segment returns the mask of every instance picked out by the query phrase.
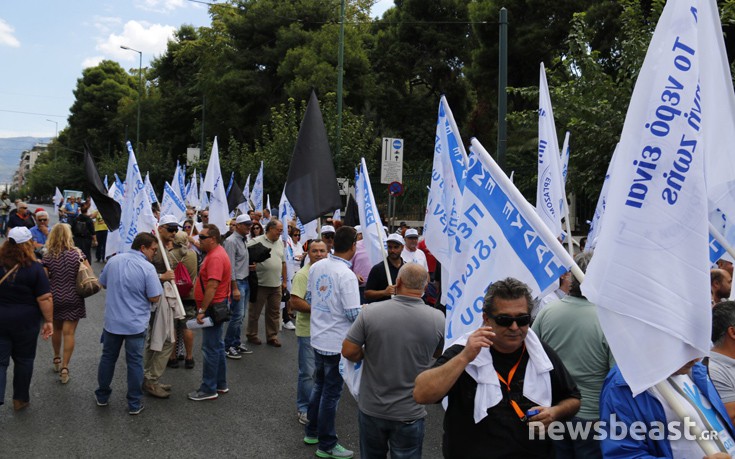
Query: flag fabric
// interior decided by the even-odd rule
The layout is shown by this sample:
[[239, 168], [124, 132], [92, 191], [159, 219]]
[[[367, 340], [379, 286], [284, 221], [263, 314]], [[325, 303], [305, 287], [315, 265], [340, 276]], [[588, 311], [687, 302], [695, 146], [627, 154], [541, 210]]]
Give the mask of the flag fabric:
[[250, 207], [250, 175], [248, 175], [245, 186], [243, 190], [243, 194], [245, 198], [248, 208]]
[[89, 150], [85, 148], [84, 158], [85, 166], [85, 176], [89, 186], [88, 193], [95, 201], [101, 215], [110, 230], [116, 229], [120, 225], [121, 209], [120, 204], [108, 195], [108, 191], [102, 182]]
[[149, 172], [146, 173], [145, 182], [145, 186], [151, 203], [157, 203], [159, 202], [156, 195], [155, 191], [150, 181]]
[[60, 207], [64, 202], [64, 198], [57, 186], [55, 189], [54, 200], [55, 209], [58, 210]]
[[204, 178], [201, 173], [199, 177], [200, 179], [200, 188], [199, 186], [200, 194], [200, 209], [205, 209], [209, 207], [209, 199], [207, 195], [207, 194], [203, 188], [204, 180]]
[[106, 190], [109, 189], [108, 182], [108, 177], [109, 176], [105, 175], [103, 185], [104, 183], [104, 186]]
[[115, 184], [122, 195], [124, 195], [124, 192], [125, 188], [124, 184], [121, 180], [116, 172], [114, 174], [115, 180]]
[[197, 183], [198, 179], [197, 173], [195, 169], [191, 179], [190, 184], [185, 201], [186, 204], [195, 208], [199, 208], [200, 204], [199, 197], [199, 191]]
[[263, 196], [264, 192], [263, 187], [263, 161], [261, 161], [259, 172], [254, 182], [252, 191], [251, 198], [253, 205], [254, 210], [262, 213], [263, 207]]
[[613, 170], [619, 145], [618, 144], [611, 158], [604, 180], [594, 213], [591, 221], [590, 222], [590, 227], [587, 238], [587, 242], [585, 246], [585, 252], [592, 252], [596, 246], [607, 203], [607, 200], [611, 175]]
[[234, 182], [234, 170], [231, 174], [228, 185], [226, 191], [226, 195], [229, 197], [232, 186]]
[[344, 225], [353, 226], [359, 225], [359, 215], [358, 206], [354, 195], [351, 192], [348, 196], [346, 209], [345, 216], [343, 222]]
[[570, 138], [570, 133], [568, 130], [566, 133], [561, 152], [561, 158], [562, 178], [562, 182], [565, 186], [567, 182], [568, 172], [568, 167], [570, 156], [570, 146], [569, 142]]
[[446, 98], [442, 96], [439, 103], [432, 173], [432, 180], [428, 197], [423, 233], [425, 238], [426, 245], [439, 262], [446, 268], [450, 267], [452, 254], [452, 237], [456, 234], [468, 159], [459, 131]]
[[[707, 86], [712, 68], [701, 65], [700, 54], [717, 47], [711, 37], [722, 33], [721, 28], [712, 31], [717, 9], [714, 0], [667, 2], [657, 25], [632, 95], [610, 181], [604, 217], [595, 251], [581, 287], [584, 295], [597, 306], [600, 323], [619, 367], [634, 396], [665, 379], [691, 360], [708, 355], [711, 343], [711, 322], [707, 185], [704, 172], [705, 155], [714, 154], [702, 148], [702, 133], [712, 128], [714, 120], [700, 116], [701, 96], [718, 88]], [[726, 95], [710, 93], [714, 101]]]
[[340, 209], [336, 209], [334, 212], [332, 217], [333, 221], [341, 221], [342, 219], [341, 215], [341, 211]]
[[482, 146], [477, 139], [472, 139], [457, 233], [452, 238], [454, 250], [446, 284], [447, 289], [445, 346], [449, 347], [453, 341], [481, 325], [483, 298], [488, 286], [493, 282], [510, 276], [525, 282], [531, 290], [534, 297], [538, 297], [558, 286], [558, 278], [572, 268], [573, 260], [528, 202]]
[[539, 99], [538, 152], [538, 176], [536, 202], [536, 209], [538, 214], [556, 237], [562, 236], [562, 216], [564, 212], [565, 202], [559, 147], [544, 65], [542, 62], [540, 68]]
[[184, 177], [182, 177], [180, 167], [179, 161], [177, 159], [174, 175], [171, 182], [171, 186], [175, 193], [176, 193], [180, 200], [183, 200], [185, 195], [183, 194], [183, 190], [185, 187], [183, 183], [184, 181]]
[[286, 193], [291, 204], [299, 217], [306, 221], [314, 220], [340, 207], [341, 201], [333, 160], [329, 145], [326, 131], [316, 94], [312, 91], [299, 131], [291, 160], [286, 183]]
[[227, 197], [228, 206], [229, 212], [234, 212], [235, 210], [240, 208], [241, 204], [245, 202], [245, 199], [241, 189], [233, 177], [231, 189]]
[[356, 176], [355, 181], [356, 200], [358, 205], [359, 220], [362, 230], [364, 245], [372, 265], [382, 262], [386, 255], [385, 251], [382, 220], [381, 220], [371, 187], [369, 176], [364, 158], [361, 158], [361, 162], [359, 171]]
[[272, 208], [271, 206], [270, 197], [268, 193], [267, 198], [267, 202], [266, 207], [269, 211], [270, 212]]
[[[301, 240], [315, 239], [318, 237], [317, 226], [317, 220], [314, 220], [305, 224], [297, 217], [285, 194], [285, 184], [279, 204], [278, 211], [278, 217], [286, 228], [289, 221], [295, 219], [296, 226], [301, 232]], [[287, 240], [287, 231], [284, 231], [282, 235], [283, 241]]]
[[108, 191], [108, 196], [115, 200], [118, 204], [122, 205], [123, 201], [123, 192], [122, 188], [118, 187], [117, 183], [113, 182]]
[[209, 193], [210, 197], [209, 208], [209, 222], [216, 225], [220, 230], [221, 234], [225, 234], [228, 230], [227, 221], [229, 217], [229, 212], [226, 193], [226, 187], [221, 173], [218, 149], [217, 136], [214, 140], [206, 174], [202, 187], [202, 191]]
[[186, 213], [186, 205], [180, 198], [172, 186], [167, 182], [165, 182], [163, 194], [160, 211], [160, 215], [172, 215], [179, 221], [184, 220]]
[[157, 222], [152, 212], [151, 205], [145, 189], [145, 184], [140, 172], [131, 142], [127, 141], [127, 147], [129, 156], [127, 169], [123, 202], [121, 209], [120, 225], [118, 229], [120, 242], [116, 252], [123, 252], [129, 250], [132, 243], [137, 234], [144, 232], [151, 232], [157, 227]]

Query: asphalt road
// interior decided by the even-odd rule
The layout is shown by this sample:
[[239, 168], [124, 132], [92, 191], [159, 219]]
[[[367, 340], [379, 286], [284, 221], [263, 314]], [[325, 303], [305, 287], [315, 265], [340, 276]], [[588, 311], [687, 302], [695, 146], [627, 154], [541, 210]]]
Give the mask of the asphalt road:
[[[61, 385], [52, 369], [53, 352], [50, 341], [39, 340], [31, 391], [31, 405], [25, 410], [14, 414], [12, 408], [12, 362], [8, 372], [8, 386], [0, 413], [0, 458], [91, 457], [229, 457], [252, 458], [313, 458], [316, 447], [303, 444], [303, 428], [296, 420], [297, 343], [293, 331], [283, 330], [280, 337], [284, 347], [250, 346], [254, 353], [237, 360], [227, 360], [229, 393], [214, 401], [192, 402], [185, 397], [187, 393], [198, 388], [201, 378], [201, 333], [196, 331], [195, 352], [196, 367], [192, 370], [168, 368], [161, 381], [173, 385], [171, 398], [163, 400], [146, 395], [144, 399], [145, 410], [138, 416], [127, 415], [124, 350], [119, 358], [112, 386], [113, 392], [108, 407], [97, 407], [93, 392], [96, 388], [97, 367], [101, 353], [100, 337], [102, 332], [105, 291], [87, 299], [87, 318], [80, 321], [76, 335], [76, 346], [70, 365], [70, 382], [66, 385]], [[357, 421], [357, 404], [345, 386], [337, 414], [337, 432], [342, 445], [354, 451], [359, 458], [359, 435]], [[441, 458], [442, 410], [439, 405], [428, 407], [424, 452], [426, 458]], [[101, 271], [103, 264], [93, 263], [96, 272]], [[261, 335], [264, 326], [261, 318]]]

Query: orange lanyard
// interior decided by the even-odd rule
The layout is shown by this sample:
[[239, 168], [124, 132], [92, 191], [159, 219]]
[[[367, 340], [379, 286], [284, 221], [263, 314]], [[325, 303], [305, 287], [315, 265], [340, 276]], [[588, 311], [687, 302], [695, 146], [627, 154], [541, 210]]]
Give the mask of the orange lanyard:
[[[500, 381], [506, 385], [510, 399], [510, 394], [511, 390], [510, 384], [512, 381], [516, 371], [520, 364], [522, 359], [525, 352], [525, 344], [524, 342], [521, 355], [515, 365], [511, 369], [508, 375], [508, 380], [506, 381], [500, 373], [496, 371], [497, 374]], [[511, 405], [520, 419], [523, 420], [525, 419], [525, 413], [521, 409], [515, 400], [509, 399]]]

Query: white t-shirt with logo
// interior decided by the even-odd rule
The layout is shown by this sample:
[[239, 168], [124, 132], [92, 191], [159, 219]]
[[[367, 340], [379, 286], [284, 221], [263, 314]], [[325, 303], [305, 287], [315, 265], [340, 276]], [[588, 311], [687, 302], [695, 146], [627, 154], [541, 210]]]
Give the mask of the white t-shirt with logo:
[[345, 314], [345, 310], [352, 309], [357, 309], [361, 308], [357, 277], [351, 269], [351, 262], [330, 254], [327, 258], [319, 261], [312, 265], [309, 271], [308, 282], [308, 289], [311, 299], [311, 344], [314, 349], [332, 354], [341, 352], [343, 341], [351, 325], [350, 321]]
[[410, 251], [404, 247], [403, 251], [401, 252], [401, 256], [405, 263], [416, 263], [422, 266], [428, 270], [428, 266], [426, 257], [423, 251], [417, 248], [415, 251]]

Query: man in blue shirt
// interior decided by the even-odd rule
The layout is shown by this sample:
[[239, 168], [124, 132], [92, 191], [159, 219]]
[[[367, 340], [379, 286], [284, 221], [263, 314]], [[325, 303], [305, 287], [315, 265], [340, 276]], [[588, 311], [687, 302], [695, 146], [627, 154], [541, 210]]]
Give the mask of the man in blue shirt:
[[36, 225], [30, 229], [34, 244], [34, 248], [39, 249], [45, 245], [52, 226], [49, 222], [49, 217], [48, 213], [44, 211], [36, 212]]
[[110, 386], [113, 377], [116, 362], [124, 341], [125, 345], [128, 378], [128, 390], [127, 395], [129, 414], [136, 415], [143, 411], [142, 399], [143, 395], [142, 388], [144, 378], [143, 355], [146, 331], [150, 317], [151, 303], [157, 303], [162, 293], [161, 281], [151, 261], [158, 248], [157, 238], [147, 232], [136, 235], [130, 251], [116, 255], [106, 265], [99, 279], [102, 285], [107, 289], [103, 336], [103, 350], [98, 370], [98, 388], [95, 393], [98, 406], [107, 406], [112, 390]]

